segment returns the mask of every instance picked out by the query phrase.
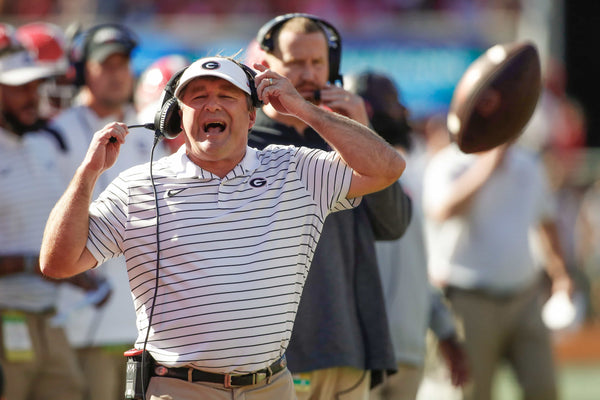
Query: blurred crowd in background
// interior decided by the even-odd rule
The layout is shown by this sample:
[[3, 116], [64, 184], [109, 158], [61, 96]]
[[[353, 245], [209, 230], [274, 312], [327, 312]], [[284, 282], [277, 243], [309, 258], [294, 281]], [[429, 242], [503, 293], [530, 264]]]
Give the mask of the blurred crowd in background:
[[[278, 14], [296, 11], [318, 15], [337, 24], [345, 40], [341, 66], [343, 74], [367, 69], [388, 73], [393, 77], [407, 106], [419, 150], [425, 153], [436, 151], [448, 142], [448, 134], [445, 127], [445, 115], [452, 91], [465, 68], [488, 47], [498, 42], [533, 37], [543, 57], [544, 88], [536, 111], [520, 140], [521, 144], [536, 151], [544, 161], [559, 205], [559, 230], [569, 270], [575, 279], [578, 291], [585, 300], [585, 323], [593, 323], [600, 318], [600, 172], [600, 154], [587, 143], [588, 130], [586, 106], [567, 92], [568, 72], [563, 61], [564, 45], [553, 40], [561, 33], [553, 23], [556, 15], [542, 7], [539, 14], [527, 14], [532, 2], [513, 0], [446, 1], [442, 0], [370, 0], [342, 1], [303, 0], [289, 1], [276, 0], [252, 2], [240, 0], [196, 1], [188, 0], [128, 0], [80, 1], [64, 0], [11, 1], [0, 0], [1, 21], [17, 27], [36, 22], [48, 23], [57, 29], [53, 34], [62, 48], [50, 55], [57, 62], [65, 63], [64, 73], [46, 81], [40, 88], [42, 95], [42, 115], [48, 118], [73, 105], [77, 91], [72, 81], [72, 69], [66, 68], [76, 32], [102, 22], [118, 22], [126, 24], [137, 36], [139, 46], [132, 54], [132, 67], [136, 82], [131, 98], [141, 122], [152, 122], [162, 89], [171, 75], [195, 58], [219, 51], [229, 55], [241, 50], [243, 57], [251, 57], [253, 32], [267, 20]], [[453, 23], [456, 14], [469, 20], [462, 28]], [[180, 143], [165, 142], [164, 154], [172, 152]], [[484, 28], [475, 23], [478, 14], [482, 21], [493, 22]], [[443, 36], [437, 32], [452, 26], [449, 35]], [[149, 146], [153, 137], [148, 134]]]
[[444, 0], [360, 0], [351, 1], [337, 0], [324, 2], [317, 0], [269, 0], [254, 2], [248, 2], [243, 0], [207, 1], [179, 0], [135, 0], [131, 1], [113, 0], [96, 1], [92, 0], [76, 2], [71, 0], [41, 0], [29, 2], [21, 2], [1, 1], [0, 6], [0, 13], [31, 17], [45, 17], [51, 14], [58, 14], [76, 10], [98, 14], [114, 16], [121, 16], [125, 13], [130, 14], [203, 14], [226, 15], [235, 13], [270, 14], [275, 15], [301, 9], [306, 12], [324, 16], [344, 14], [348, 16], [360, 16], [366, 12], [398, 12], [420, 10], [455, 11], [463, 11], [469, 9], [479, 9], [492, 8], [519, 11], [521, 0], [480, 0], [474, 1], [462, 0], [458, 1]]

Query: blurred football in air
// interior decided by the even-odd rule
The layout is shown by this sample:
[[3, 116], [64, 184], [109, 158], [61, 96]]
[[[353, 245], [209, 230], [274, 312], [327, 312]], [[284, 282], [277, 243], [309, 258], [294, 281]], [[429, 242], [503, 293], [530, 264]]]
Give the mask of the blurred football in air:
[[455, 88], [447, 117], [447, 127], [452, 139], [464, 153], [471, 153], [485, 151], [517, 138], [522, 132], [532, 115], [538, 101], [541, 89], [541, 70], [539, 54], [534, 44], [528, 41], [503, 44], [499, 44], [492, 47], [470, 64]]

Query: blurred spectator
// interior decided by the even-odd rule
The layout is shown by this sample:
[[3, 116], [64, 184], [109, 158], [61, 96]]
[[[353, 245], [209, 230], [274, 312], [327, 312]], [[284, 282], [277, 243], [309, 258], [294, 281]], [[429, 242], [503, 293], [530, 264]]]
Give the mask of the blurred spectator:
[[[80, 86], [83, 93], [79, 99], [80, 103], [65, 110], [52, 120], [53, 126], [63, 134], [69, 151], [66, 163], [63, 167], [66, 179], [70, 179], [86, 153], [93, 134], [111, 121], [121, 121], [130, 125], [137, 124], [137, 113], [130, 101], [133, 94], [134, 77], [130, 67], [131, 53], [137, 45], [137, 39], [134, 33], [122, 25], [112, 24], [100, 24], [75, 36], [70, 56], [76, 73], [75, 83]], [[137, 335], [135, 313], [129, 289], [124, 257], [119, 257], [104, 264], [95, 271], [107, 279], [114, 291], [106, 305], [100, 309], [89, 307], [73, 308], [73, 304], [85, 305], [86, 299], [84, 293], [68, 290], [63, 291], [61, 301], [70, 341], [77, 348], [89, 390], [87, 400], [114, 400], [122, 398], [124, 391], [125, 365], [123, 351], [132, 347]], [[153, 133], [143, 129], [132, 129], [121, 149], [120, 157], [114, 166], [100, 177], [96, 189], [96, 196], [122, 171], [131, 166], [150, 161]]]
[[58, 165], [61, 151], [55, 136], [49, 135], [39, 117], [39, 88], [43, 80], [53, 75], [54, 71], [46, 65], [36, 64], [34, 57], [16, 40], [13, 27], [0, 23], [0, 186], [7, 189], [0, 192], [0, 310], [2, 327], [1, 334], [3, 350], [0, 354], [0, 360], [4, 369], [7, 399], [26, 400], [47, 399], [50, 393], [54, 398], [80, 400], [83, 394], [83, 380], [75, 354], [68, 342], [63, 329], [52, 324], [58, 297], [58, 282], [46, 279], [41, 275], [38, 258], [45, 222], [51, 209], [60, 196], [64, 186]]
[[66, 53], [67, 47], [65, 35], [61, 28], [56, 25], [45, 22], [33, 22], [20, 26], [16, 31], [17, 39], [32, 53], [36, 56], [38, 64], [46, 66], [54, 71], [53, 76], [44, 81], [40, 87], [40, 113], [43, 118], [51, 118], [69, 105], [75, 94], [75, 88], [66, 76], [69, 66], [68, 58]]
[[403, 187], [412, 198], [413, 214], [409, 227], [399, 240], [376, 242], [377, 257], [398, 368], [398, 372], [384, 379], [383, 384], [372, 390], [370, 399], [415, 399], [423, 376], [426, 351], [426, 335], [428, 328], [432, 329], [439, 341], [440, 348], [448, 364], [453, 383], [459, 387], [467, 381], [466, 356], [458, 340], [452, 313], [446, 305], [441, 292], [430, 285], [427, 273], [427, 263], [423, 231], [423, 218], [420, 205], [420, 198], [415, 198], [414, 193], [420, 193], [421, 175], [409, 162], [413, 141], [408, 119], [408, 112], [401, 102], [395, 83], [385, 75], [368, 71], [355, 75], [345, 75], [345, 88], [362, 96], [365, 101], [372, 127], [380, 136], [397, 149], [407, 161], [407, 167], [400, 180]]
[[518, 143], [539, 152], [549, 147], [564, 154], [567, 151], [584, 147], [586, 138], [586, 124], [584, 112], [580, 104], [574, 99], [568, 96], [566, 92], [567, 75], [563, 64], [556, 60], [550, 60], [544, 72], [542, 90], [538, 104], [531, 119], [525, 128]]
[[579, 212], [577, 216], [575, 235], [577, 245], [576, 252], [577, 261], [581, 269], [590, 280], [590, 292], [591, 310], [596, 319], [600, 314], [600, 248], [597, 243], [600, 243], [600, 179], [596, 179], [585, 191], [582, 197]]
[[476, 154], [463, 154], [454, 143], [435, 154], [425, 173], [423, 199], [430, 275], [437, 284], [445, 289], [453, 310], [463, 327], [472, 380], [465, 390], [465, 399], [489, 399], [496, 369], [502, 361], [507, 361], [515, 373], [525, 399], [557, 399], [557, 393], [552, 349], [548, 330], [542, 321], [541, 314], [543, 295], [540, 270], [535, 264], [531, 250], [531, 232], [537, 230], [545, 253], [545, 266], [555, 294], [562, 290], [572, 294], [572, 281], [567, 273], [555, 225], [555, 204], [541, 164], [534, 155], [513, 144], [505, 144], [489, 151]]
[[[143, 71], [137, 83], [134, 95], [134, 104], [138, 114], [138, 119], [141, 124], [145, 123], [154, 122], [156, 113], [161, 109], [163, 98], [163, 91], [167, 83], [175, 73], [190, 65], [190, 60], [185, 56], [178, 54], [171, 54], [159, 58]], [[174, 153], [185, 141], [185, 135], [179, 135], [174, 139], [163, 138], [163, 143], [166, 147], [167, 154]]]

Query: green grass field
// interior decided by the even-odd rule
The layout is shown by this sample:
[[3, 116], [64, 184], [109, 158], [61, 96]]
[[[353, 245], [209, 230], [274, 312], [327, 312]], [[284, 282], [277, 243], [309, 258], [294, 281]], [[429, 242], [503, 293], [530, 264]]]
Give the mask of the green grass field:
[[[600, 360], [596, 363], [564, 364], [558, 367], [558, 380], [560, 400], [600, 400]], [[522, 398], [512, 372], [506, 366], [500, 369], [495, 381], [494, 390], [494, 400], [517, 400]]]

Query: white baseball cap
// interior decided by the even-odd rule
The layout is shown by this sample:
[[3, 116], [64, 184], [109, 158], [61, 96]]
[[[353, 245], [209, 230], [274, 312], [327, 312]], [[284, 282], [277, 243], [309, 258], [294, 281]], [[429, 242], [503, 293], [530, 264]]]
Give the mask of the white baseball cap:
[[204, 76], [212, 76], [224, 79], [233, 84], [249, 95], [251, 94], [250, 84], [246, 73], [240, 65], [230, 59], [223, 57], [208, 57], [199, 59], [191, 64], [183, 73], [175, 90], [174, 95], [178, 97], [182, 89], [193, 79]]
[[11, 86], [20, 86], [39, 79], [48, 78], [56, 74], [53, 67], [37, 63], [33, 54], [28, 51], [15, 37], [14, 30], [12, 26], [5, 24], [0, 24], [0, 84]]
[[54, 67], [41, 65], [37, 64], [30, 53], [26, 51], [20, 51], [6, 56], [0, 57], [0, 83], [9, 86], [20, 86], [39, 79], [48, 78], [56, 74]]

